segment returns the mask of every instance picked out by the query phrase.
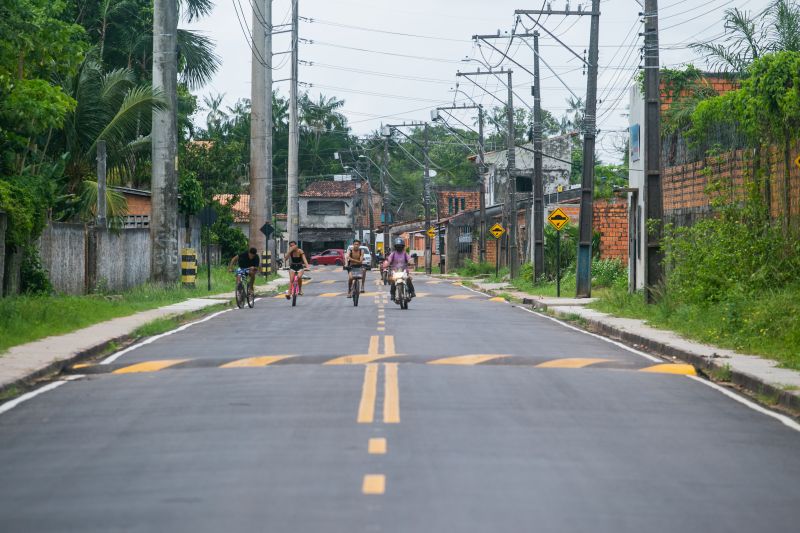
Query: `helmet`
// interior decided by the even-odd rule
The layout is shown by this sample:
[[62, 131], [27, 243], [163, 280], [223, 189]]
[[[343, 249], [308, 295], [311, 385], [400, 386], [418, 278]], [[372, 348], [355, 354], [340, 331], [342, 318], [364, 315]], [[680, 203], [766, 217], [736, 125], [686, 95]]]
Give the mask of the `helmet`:
[[399, 252], [404, 250], [405, 246], [405, 243], [402, 238], [398, 238], [394, 240], [394, 249]]

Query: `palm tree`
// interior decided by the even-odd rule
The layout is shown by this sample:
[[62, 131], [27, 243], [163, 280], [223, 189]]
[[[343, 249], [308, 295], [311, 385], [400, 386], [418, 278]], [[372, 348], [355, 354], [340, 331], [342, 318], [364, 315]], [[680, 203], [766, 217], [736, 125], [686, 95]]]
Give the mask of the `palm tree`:
[[320, 136], [327, 131], [332, 130], [343, 130], [346, 123], [346, 119], [338, 110], [344, 106], [345, 102], [334, 97], [326, 98], [324, 95], [320, 94], [316, 102], [312, 101], [307, 93], [301, 96], [300, 100], [301, 120], [302, 126], [306, 133], [313, 134], [315, 141], [315, 145], [319, 145]]
[[213, 94], [204, 97], [204, 104], [208, 112], [206, 118], [206, 123], [209, 134], [220, 130], [222, 124], [228, 119], [229, 115], [221, 109], [222, 102], [225, 96], [225, 93], [219, 93], [215, 95]]

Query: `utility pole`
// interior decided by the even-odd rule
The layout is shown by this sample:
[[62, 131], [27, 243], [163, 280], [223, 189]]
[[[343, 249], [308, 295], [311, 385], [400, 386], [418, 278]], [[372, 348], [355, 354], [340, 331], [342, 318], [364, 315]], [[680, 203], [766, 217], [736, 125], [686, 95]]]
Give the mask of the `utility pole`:
[[[264, 14], [267, 31], [265, 43], [265, 58], [267, 65], [265, 69], [265, 128], [266, 132], [265, 143], [266, 156], [265, 181], [266, 194], [265, 199], [265, 221], [271, 225], [273, 221], [273, 203], [274, 199], [273, 184], [273, 83], [272, 57], [274, 26], [272, 22], [272, 8], [273, 0], [264, 0], [265, 4]], [[270, 272], [275, 272], [276, 255], [275, 244], [275, 235], [278, 231], [275, 226], [274, 233], [267, 238], [267, 249], [270, 262]]]
[[533, 256], [534, 270], [534, 281], [538, 281], [544, 274], [544, 214], [543, 159], [542, 155], [543, 143], [542, 139], [543, 135], [542, 119], [539, 50], [539, 33], [534, 31], [534, 84], [533, 88], [534, 106], [534, 122], [533, 133], [534, 155], [534, 195], [532, 230], [532, 240], [534, 244]]
[[391, 246], [389, 231], [389, 198], [388, 175], [389, 151], [389, 137], [384, 136], [383, 156], [383, 160], [381, 176], [381, 180], [383, 200], [383, 255], [386, 256]]
[[508, 128], [507, 151], [508, 195], [508, 201], [510, 208], [510, 213], [509, 250], [510, 254], [509, 261], [510, 275], [511, 279], [515, 279], [518, 275], [517, 235], [518, 219], [516, 195], [515, 129], [514, 120], [513, 94], [512, 71], [507, 71], [507, 86], [508, 91], [507, 98], [507, 116]]
[[96, 228], [107, 228], [107, 153], [105, 140], [99, 140], [97, 143], [97, 201]]
[[299, 139], [298, 116], [298, 61], [299, 23], [298, 0], [292, 0], [292, 33], [291, 72], [289, 116], [288, 166], [287, 201], [287, 225], [289, 241], [299, 241], [299, 199], [298, 195], [299, 167]]
[[[251, 112], [250, 171], [249, 236], [250, 246], [255, 248], [260, 252], [266, 250], [267, 239], [260, 230], [266, 221], [267, 187], [267, 128], [269, 127], [267, 119], [267, 72], [271, 73], [272, 68], [271, 53], [267, 53], [267, 41], [272, 39], [271, 8], [271, 0], [253, 0], [252, 28], [251, 91]], [[269, 99], [271, 103], [271, 93]]]
[[479, 209], [480, 213], [479, 232], [479, 262], [483, 264], [486, 260], [486, 235], [487, 231], [486, 224], [486, 208], [485, 201], [486, 191], [484, 175], [486, 170], [485, 161], [484, 117], [484, 112], [483, 107], [478, 105], [479, 115], [479, 135], [478, 139], [479, 157], [478, 167], [479, 191]]
[[584, 117], [583, 165], [580, 212], [579, 219], [579, 244], [577, 262], [576, 287], [576, 297], [581, 298], [591, 298], [591, 274], [593, 227], [593, 206], [596, 124], [597, 90], [598, 65], [599, 57], [599, 10], [600, 0], [592, 0], [592, 8], [590, 34], [590, 42], [587, 73], [587, 83], [586, 106]]
[[153, 0], [153, 67], [152, 84], [154, 92], [162, 92], [168, 104], [162, 109], [154, 109], [152, 113], [151, 153], [152, 167], [151, 187], [152, 191], [152, 212], [150, 222], [151, 260], [151, 280], [161, 283], [170, 283], [178, 281], [180, 275], [177, 209], [178, 199], [177, 150], [177, 45], [178, 2], [174, 0]]
[[424, 187], [424, 195], [423, 199], [425, 215], [425, 270], [426, 274], [430, 275], [432, 271], [432, 239], [426, 232], [431, 226], [430, 194], [431, 190], [430, 181], [429, 141], [429, 126], [427, 121], [424, 126], [424, 157], [423, 161], [424, 165], [423, 183]]
[[645, 133], [646, 137], [645, 156], [645, 178], [644, 191], [646, 228], [644, 232], [646, 240], [645, 277], [645, 293], [647, 303], [654, 303], [657, 297], [657, 291], [663, 280], [663, 252], [661, 248], [663, 213], [663, 200], [661, 180], [660, 139], [660, 90], [658, 16], [658, 0], [645, 0], [644, 6], [645, 58]]

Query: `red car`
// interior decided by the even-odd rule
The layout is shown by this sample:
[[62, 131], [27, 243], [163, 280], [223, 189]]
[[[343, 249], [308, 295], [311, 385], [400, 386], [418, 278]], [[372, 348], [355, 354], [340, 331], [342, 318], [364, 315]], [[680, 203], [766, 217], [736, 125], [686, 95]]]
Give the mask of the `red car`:
[[313, 255], [310, 261], [312, 265], [335, 265], [340, 266], [344, 264], [344, 255], [345, 251], [342, 249], [328, 249], [319, 254]]

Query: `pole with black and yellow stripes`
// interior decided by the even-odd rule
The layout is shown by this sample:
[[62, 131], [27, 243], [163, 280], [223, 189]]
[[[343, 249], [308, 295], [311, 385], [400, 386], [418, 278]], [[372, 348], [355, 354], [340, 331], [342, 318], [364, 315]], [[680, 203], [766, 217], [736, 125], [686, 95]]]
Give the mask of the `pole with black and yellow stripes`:
[[181, 251], [181, 278], [182, 286], [188, 288], [194, 288], [195, 286], [197, 275], [197, 257], [196, 250], [192, 248], [183, 248]]
[[272, 273], [272, 260], [271, 253], [268, 249], [262, 252], [261, 267], [261, 274], [267, 279]]

